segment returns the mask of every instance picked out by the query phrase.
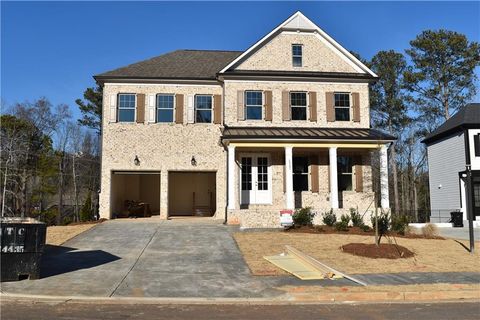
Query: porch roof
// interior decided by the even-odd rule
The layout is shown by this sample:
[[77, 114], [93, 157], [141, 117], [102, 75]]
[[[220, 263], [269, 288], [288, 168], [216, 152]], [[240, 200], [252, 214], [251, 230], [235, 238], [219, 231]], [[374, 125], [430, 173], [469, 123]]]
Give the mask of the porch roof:
[[232, 141], [282, 141], [286, 140], [297, 141], [308, 140], [312, 142], [316, 141], [363, 142], [382, 143], [395, 141], [396, 137], [375, 129], [367, 128], [336, 128], [314, 127], [224, 127], [222, 134], [222, 139]]

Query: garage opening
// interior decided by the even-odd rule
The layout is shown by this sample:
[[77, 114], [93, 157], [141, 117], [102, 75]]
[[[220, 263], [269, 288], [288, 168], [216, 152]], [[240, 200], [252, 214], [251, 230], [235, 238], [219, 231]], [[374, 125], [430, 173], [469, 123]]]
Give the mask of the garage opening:
[[141, 217], [147, 217], [160, 214], [160, 172], [138, 172], [117, 171], [112, 172], [111, 187], [111, 202], [112, 218]]
[[213, 216], [216, 210], [216, 172], [169, 172], [168, 180], [169, 188], [169, 217], [182, 216], [190, 216], [209, 217]]

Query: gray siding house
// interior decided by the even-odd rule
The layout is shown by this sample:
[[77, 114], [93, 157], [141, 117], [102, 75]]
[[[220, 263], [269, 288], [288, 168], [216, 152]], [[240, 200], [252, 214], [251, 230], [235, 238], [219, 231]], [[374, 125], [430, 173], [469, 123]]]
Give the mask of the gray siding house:
[[472, 191], [472, 205], [475, 220], [480, 220], [480, 107], [480, 103], [472, 103], [463, 108], [422, 141], [427, 145], [427, 149], [429, 168], [429, 179], [431, 210], [430, 222], [443, 223], [450, 221], [450, 211], [463, 211], [463, 220], [467, 220], [466, 187], [460, 176], [465, 172], [467, 165], [471, 165], [473, 180]]

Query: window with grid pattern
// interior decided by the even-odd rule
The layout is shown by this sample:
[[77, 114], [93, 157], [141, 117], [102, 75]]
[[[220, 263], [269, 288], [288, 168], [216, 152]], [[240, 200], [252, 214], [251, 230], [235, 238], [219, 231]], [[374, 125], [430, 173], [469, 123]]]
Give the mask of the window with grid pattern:
[[246, 115], [246, 119], [251, 120], [261, 120], [262, 118], [262, 91], [246, 91], [245, 94]]
[[169, 123], [174, 121], [174, 95], [168, 94], [159, 94], [157, 95], [156, 106], [157, 110], [156, 115], [157, 122]]
[[241, 160], [241, 184], [242, 190], [252, 190], [252, 158], [248, 157], [243, 157]]
[[339, 191], [349, 191], [353, 190], [353, 185], [352, 178], [353, 180], [352, 163], [352, 158], [348, 156], [338, 156], [337, 160], [338, 178], [338, 187]]
[[211, 123], [212, 121], [212, 96], [208, 95], [196, 95], [195, 98], [195, 114], [196, 112], [195, 121], [197, 123]]
[[348, 93], [335, 93], [334, 98], [335, 102], [334, 106], [335, 110], [335, 121], [350, 121], [350, 94]]
[[293, 190], [296, 191], [308, 191], [308, 158], [306, 157], [293, 157]]
[[303, 46], [299, 44], [293, 44], [292, 47], [292, 63], [294, 67], [302, 67], [302, 60], [303, 50]]
[[291, 92], [290, 95], [291, 115], [291, 119], [294, 120], [306, 120], [307, 118], [307, 96], [306, 92]]
[[135, 120], [135, 94], [119, 94], [118, 97], [118, 121], [121, 122], [134, 122]]
[[268, 161], [267, 157], [258, 157], [257, 160], [257, 178], [258, 190], [268, 190]]

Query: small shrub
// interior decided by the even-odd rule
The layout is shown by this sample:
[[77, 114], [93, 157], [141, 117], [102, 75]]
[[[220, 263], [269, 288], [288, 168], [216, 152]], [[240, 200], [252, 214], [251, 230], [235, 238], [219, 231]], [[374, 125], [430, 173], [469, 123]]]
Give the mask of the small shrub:
[[341, 222], [345, 223], [348, 227], [348, 225], [350, 221], [350, 216], [345, 214], [342, 214], [340, 218]]
[[427, 238], [430, 238], [438, 236], [438, 229], [435, 225], [427, 223], [421, 230], [423, 236]]
[[82, 222], [89, 221], [93, 220], [93, 211], [91, 207], [92, 202], [91, 199], [91, 193], [89, 192], [86, 199], [84, 204], [81, 209], [80, 214], [80, 219]]
[[407, 216], [405, 215], [393, 215], [391, 219], [391, 230], [398, 233], [404, 236], [407, 232], [409, 220]]
[[293, 220], [295, 225], [304, 226], [311, 226], [313, 222], [313, 219], [316, 213], [312, 213], [310, 206], [305, 208], [303, 208], [296, 210], [293, 216]]
[[335, 214], [334, 213], [332, 208], [331, 210], [326, 212], [323, 214], [323, 218], [322, 220], [325, 225], [329, 226], [333, 226], [335, 223], [337, 219]]
[[343, 221], [337, 222], [334, 224], [336, 230], [339, 231], [348, 231], [348, 222], [341, 220]]
[[367, 232], [371, 231], [371, 229], [368, 225], [362, 224], [362, 225], [358, 227], [360, 227], [362, 231]]
[[350, 215], [352, 223], [354, 227], [362, 227], [364, 224], [361, 216], [355, 208], [350, 208]]

